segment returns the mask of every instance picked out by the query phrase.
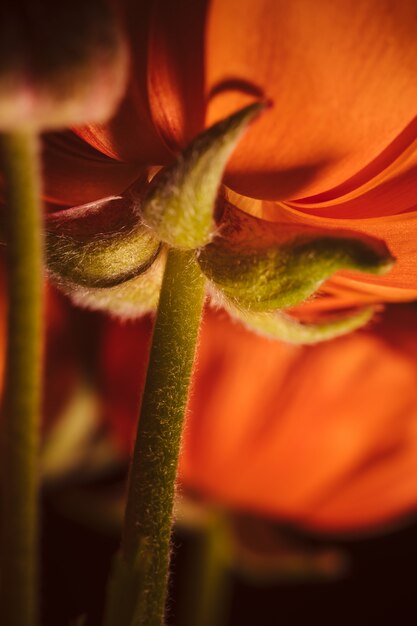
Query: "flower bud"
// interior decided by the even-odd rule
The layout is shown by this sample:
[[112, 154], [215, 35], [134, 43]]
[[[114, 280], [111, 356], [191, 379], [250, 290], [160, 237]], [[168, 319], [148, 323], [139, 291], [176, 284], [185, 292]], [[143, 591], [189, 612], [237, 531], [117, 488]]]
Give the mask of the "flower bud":
[[7, 0], [0, 5], [0, 131], [9, 131], [18, 129], [38, 130], [105, 120], [109, 117], [122, 96], [127, 76], [127, 48], [114, 14], [107, 0], [25, 0], [17, 1]]

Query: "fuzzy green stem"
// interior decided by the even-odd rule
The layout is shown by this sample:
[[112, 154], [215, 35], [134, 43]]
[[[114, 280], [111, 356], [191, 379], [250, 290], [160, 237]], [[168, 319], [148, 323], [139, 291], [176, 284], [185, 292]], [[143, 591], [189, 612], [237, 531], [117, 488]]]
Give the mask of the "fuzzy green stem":
[[40, 410], [42, 331], [42, 242], [40, 188], [38, 164], [38, 140], [35, 134], [17, 132], [0, 137], [0, 146], [6, 185], [6, 224], [8, 268], [8, 336], [3, 425], [2, 456], [1, 581], [0, 623], [9, 626], [35, 626], [38, 622], [38, 438]]
[[160, 297], [134, 455], [130, 475], [121, 554], [114, 573], [105, 622], [106, 626], [159, 626], [163, 624], [168, 574], [173, 504], [179, 451], [189, 386], [195, 354], [204, 295], [204, 280], [193, 252], [169, 249]]

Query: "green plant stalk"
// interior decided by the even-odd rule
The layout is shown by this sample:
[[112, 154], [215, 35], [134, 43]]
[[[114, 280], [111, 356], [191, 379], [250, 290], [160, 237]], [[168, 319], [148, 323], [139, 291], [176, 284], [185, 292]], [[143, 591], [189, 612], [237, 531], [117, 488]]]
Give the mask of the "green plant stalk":
[[233, 555], [229, 529], [223, 516], [215, 511], [210, 511], [201, 527], [193, 529], [191, 536], [191, 553], [186, 571], [184, 595], [180, 608], [181, 609], [180, 622], [183, 626], [224, 626], [228, 621], [231, 599]]
[[3, 414], [1, 517], [1, 582], [0, 623], [9, 626], [36, 626], [38, 619], [38, 452], [41, 385], [42, 337], [42, 272], [43, 252], [40, 193], [40, 179], [38, 165], [38, 137], [33, 133], [18, 132], [0, 136], [0, 147], [6, 186], [7, 208], [5, 212], [8, 266], [8, 340]]
[[121, 551], [116, 564], [107, 607], [105, 626], [159, 626], [163, 623], [167, 589], [173, 507], [178, 459], [189, 387], [196, 348], [204, 296], [205, 280], [196, 261], [194, 251], [169, 249], [160, 296], [146, 383], [144, 392], [134, 455], [130, 473]]

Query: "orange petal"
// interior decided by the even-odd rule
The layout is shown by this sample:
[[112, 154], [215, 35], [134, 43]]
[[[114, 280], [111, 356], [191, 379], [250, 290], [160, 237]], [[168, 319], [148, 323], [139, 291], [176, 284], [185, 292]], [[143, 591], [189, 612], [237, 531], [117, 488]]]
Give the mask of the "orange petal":
[[92, 124], [74, 129], [77, 135], [101, 153], [113, 159], [138, 164], [164, 164], [170, 161], [171, 154], [159, 136], [151, 120], [146, 101], [136, 90], [136, 85], [131, 84], [125, 97], [115, 115], [107, 122], [103, 124]]
[[408, 126], [414, 117], [417, 85], [414, 79], [417, 70], [416, 39], [417, 14], [413, 0], [401, 0], [394, 5], [388, 0], [366, 0], [359, 5], [352, 0], [339, 4], [327, 0], [318, 4], [305, 0], [290, 2], [239, 0], [232, 1], [213, 0], [210, 5], [206, 42], [207, 92], [216, 93], [210, 105], [208, 123], [223, 117], [244, 104], [251, 89], [260, 91], [273, 101], [274, 107], [248, 134], [230, 164], [228, 184], [241, 193], [257, 197], [276, 199], [317, 194], [342, 183], [367, 166]]
[[97, 149], [114, 158], [149, 164], [166, 164], [178, 150], [185, 147], [204, 127], [205, 104], [204, 81], [204, 31], [207, 0], [183, 0], [173, 3], [155, 1], [144, 3], [126, 1], [124, 5], [125, 20], [131, 43], [132, 53], [131, 83], [123, 103], [112, 120], [102, 125], [94, 124], [75, 130], [79, 135]]
[[51, 133], [44, 136], [43, 151], [44, 181], [44, 199], [51, 204], [70, 207], [91, 202], [110, 195], [118, 195], [143, 173], [143, 169], [132, 163], [128, 164], [110, 158], [95, 150], [75, 135], [69, 131], [61, 133]]
[[[357, 527], [384, 522], [417, 505], [417, 478], [415, 457], [417, 405], [417, 366], [415, 362], [417, 334], [409, 331], [417, 326], [417, 310], [398, 307], [391, 312], [386, 320], [373, 328], [314, 347], [300, 348], [269, 342], [246, 332], [223, 317], [210, 315], [203, 330], [200, 358], [185, 436], [181, 468], [183, 483], [223, 503], [308, 524], [324, 525], [328, 527]], [[406, 479], [408, 487], [396, 483], [397, 478]]]
[[[408, 432], [404, 433], [403, 439], [381, 447], [381, 449], [370, 462], [356, 468], [335, 485], [321, 502], [313, 504], [307, 514], [309, 526], [335, 531], [342, 531], [379, 526], [390, 518], [403, 516], [410, 513], [410, 505], [415, 499], [416, 484], [412, 477], [417, 473], [417, 432], [412, 422], [416, 418], [415, 400], [413, 400], [414, 406], [407, 407], [405, 403], [395, 414], [396, 419], [409, 422]], [[381, 499], [381, 490], [385, 495]]]
[[339, 186], [318, 195], [289, 202], [290, 205], [304, 212], [318, 215], [345, 218], [354, 218], [379, 217], [401, 213], [415, 209], [417, 205], [416, 200], [417, 184], [416, 180], [417, 158], [417, 142], [415, 138], [417, 131], [417, 117], [378, 157], [365, 168]]
[[[143, 164], [166, 164], [172, 156], [159, 133], [159, 129], [155, 126], [151, 111], [154, 97], [158, 100], [158, 94], [148, 90], [148, 79], [152, 83], [152, 69], [148, 71], [148, 64], [152, 67], [152, 33], [154, 14], [159, 12], [157, 0], [149, 2], [138, 2], [134, 0], [123, 0], [122, 6], [125, 28], [129, 37], [131, 49], [131, 76], [129, 88], [121, 106], [112, 120], [105, 124], [94, 124], [77, 129], [77, 133], [94, 147], [111, 157]], [[175, 21], [171, 23], [173, 27], [173, 37], [180, 37], [175, 26], [179, 23]], [[181, 14], [179, 3], [175, 3], [176, 13]], [[170, 97], [166, 107], [170, 111], [172, 98]], [[161, 21], [161, 31], [165, 30], [165, 22]], [[162, 3], [168, 11], [170, 3]], [[161, 66], [161, 76], [165, 70]]]
[[205, 105], [204, 80], [204, 29], [208, 0], [183, 0], [173, 3], [163, 2], [156, 0], [153, 4], [153, 11], [150, 29], [148, 55], [148, 85], [151, 110], [154, 122], [168, 145], [175, 150], [185, 147], [204, 127]]

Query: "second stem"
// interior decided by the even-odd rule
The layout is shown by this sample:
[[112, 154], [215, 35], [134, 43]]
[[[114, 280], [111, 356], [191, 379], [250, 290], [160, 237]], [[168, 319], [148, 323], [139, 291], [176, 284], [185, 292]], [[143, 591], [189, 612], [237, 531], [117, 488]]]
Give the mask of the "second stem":
[[6, 184], [7, 204], [5, 219], [7, 227], [8, 285], [8, 330], [7, 363], [4, 396], [4, 414], [2, 422], [2, 510], [1, 557], [2, 575], [0, 599], [0, 622], [6, 626], [35, 626], [38, 622], [38, 512], [39, 432], [41, 393], [41, 371], [43, 298], [42, 271], [43, 247], [38, 160], [38, 141], [34, 134], [22, 132], [0, 136], [0, 147]]

